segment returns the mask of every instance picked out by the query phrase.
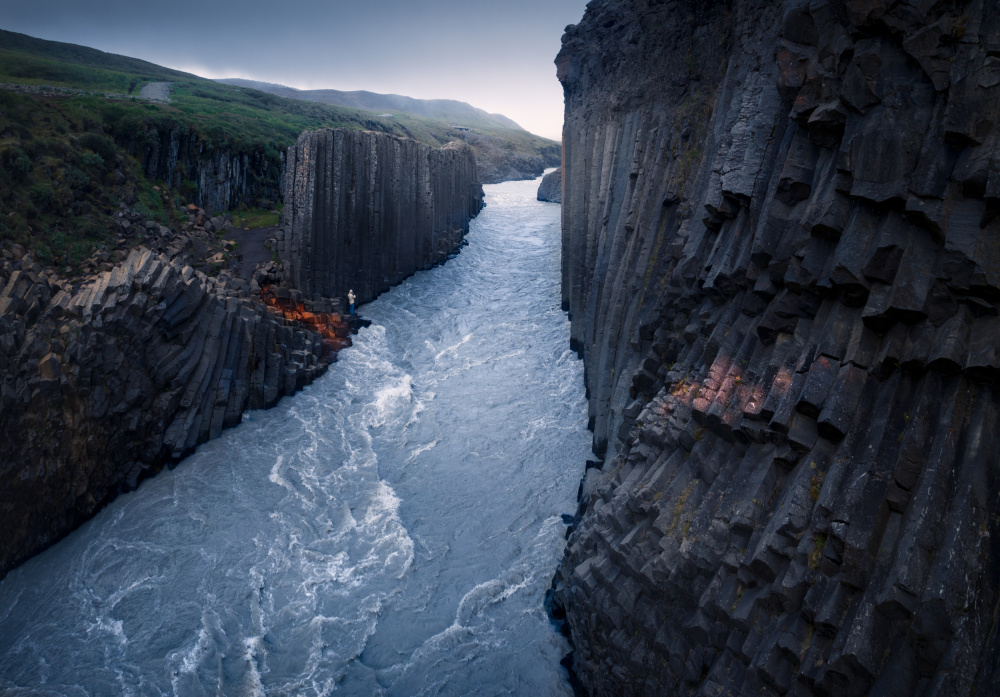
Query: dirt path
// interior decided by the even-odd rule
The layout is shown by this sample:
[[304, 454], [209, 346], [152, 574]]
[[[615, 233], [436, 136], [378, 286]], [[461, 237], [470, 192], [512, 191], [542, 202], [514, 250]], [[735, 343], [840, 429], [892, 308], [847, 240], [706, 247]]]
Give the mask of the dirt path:
[[234, 270], [240, 277], [249, 282], [256, 264], [272, 261], [275, 254], [264, 246], [265, 241], [276, 234], [278, 226], [272, 226], [247, 230], [236, 228], [223, 234], [225, 239], [237, 241], [237, 248], [235, 256], [237, 261]]

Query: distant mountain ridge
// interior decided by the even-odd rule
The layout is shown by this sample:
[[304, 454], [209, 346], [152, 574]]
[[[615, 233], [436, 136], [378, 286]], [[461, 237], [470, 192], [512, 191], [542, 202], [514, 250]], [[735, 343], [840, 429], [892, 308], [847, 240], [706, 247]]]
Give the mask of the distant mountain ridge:
[[425, 100], [394, 94], [382, 94], [366, 91], [342, 91], [333, 89], [303, 90], [278, 84], [237, 78], [216, 79], [216, 81], [227, 85], [251, 88], [285, 97], [371, 111], [402, 112], [427, 118], [452, 121], [455, 126], [476, 127], [494, 127], [524, 130], [521, 126], [509, 118], [500, 114], [492, 114], [461, 101], [444, 99]]

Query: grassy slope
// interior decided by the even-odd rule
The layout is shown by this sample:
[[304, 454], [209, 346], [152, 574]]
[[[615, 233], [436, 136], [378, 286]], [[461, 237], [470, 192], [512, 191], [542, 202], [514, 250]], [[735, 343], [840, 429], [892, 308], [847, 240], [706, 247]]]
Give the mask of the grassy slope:
[[[275, 161], [303, 130], [336, 127], [376, 130], [409, 137], [438, 146], [463, 136], [447, 123], [405, 114], [383, 119], [370, 112], [287, 98], [251, 89], [233, 87], [131, 58], [0, 30], [0, 83], [53, 86], [98, 92], [94, 95], [53, 96], [0, 91], [0, 237], [24, 244], [43, 262], [74, 265], [96, 247], [113, 242], [118, 232], [111, 218], [122, 199], [150, 218], [166, 223], [178, 221], [177, 209], [191, 197], [191, 181], [180, 191], [154, 190], [137, 160], [148, 132], [180, 125], [195, 131], [211, 147], [227, 148], [233, 152], [262, 152]], [[513, 148], [536, 153], [553, 144], [548, 140], [515, 129], [484, 129], [482, 133], [503, 138]], [[155, 104], [136, 99], [144, 83], [171, 81], [171, 104]], [[126, 184], [116, 183], [116, 169], [126, 175]], [[105, 92], [121, 94], [125, 98], [105, 99]]]
[[491, 114], [461, 101], [444, 99], [417, 99], [401, 95], [376, 93], [365, 91], [344, 91], [332, 89], [301, 90], [278, 84], [235, 78], [214, 80], [219, 83], [259, 90], [284, 97], [370, 111], [378, 113], [388, 112], [393, 114], [404, 113], [415, 116], [439, 120], [465, 127], [514, 129], [523, 130], [516, 122], [500, 114]]
[[[372, 118], [386, 128], [396, 125], [408, 136], [434, 145], [441, 145], [456, 139], [466, 139], [469, 132], [456, 130], [453, 125], [471, 127], [471, 133], [489, 137], [497, 142], [499, 147], [530, 155], [539, 155], [549, 159], [551, 165], [558, 165], [560, 149], [560, 143], [530, 133], [522, 129], [503, 126], [499, 119], [510, 120], [502, 116], [492, 115], [459, 102], [448, 102], [447, 110], [454, 103], [466, 108], [464, 116], [449, 115], [437, 120], [405, 111], [405, 105], [397, 108], [385, 107], [379, 111], [392, 111], [392, 118], [379, 118], [374, 112], [370, 112]], [[330, 99], [338, 99], [356, 94], [370, 94], [374, 98], [392, 98], [396, 95], [382, 95], [370, 93], [352, 93], [333, 90], [310, 90], [300, 91], [271, 83], [257, 83], [264, 93], [287, 97], [304, 103], [325, 104]], [[433, 105], [447, 102], [447, 100], [424, 100], [424, 104]], [[258, 92], [244, 84], [238, 86], [249, 91]], [[232, 80], [236, 83], [253, 83], [253, 81]], [[404, 105], [408, 98], [399, 101]], [[227, 83], [216, 81], [220, 85]]]

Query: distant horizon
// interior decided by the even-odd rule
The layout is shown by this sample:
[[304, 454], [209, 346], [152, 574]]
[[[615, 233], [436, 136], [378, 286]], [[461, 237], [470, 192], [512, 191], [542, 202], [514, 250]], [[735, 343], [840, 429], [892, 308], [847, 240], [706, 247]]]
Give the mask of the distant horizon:
[[318, 8], [308, 0], [289, 0], [281, 14], [262, 1], [200, 3], [178, 0], [168, 10], [119, 0], [38, 0], [28, 3], [0, 0], [3, 28], [43, 39], [81, 45], [111, 53], [132, 57], [213, 80], [236, 78], [272, 83], [303, 90], [329, 89], [399, 95], [424, 100], [455, 100], [513, 120], [528, 132], [560, 142], [562, 131], [562, 90], [556, 78], [554, 61], [565, 25], [581, 20], [587, 0], [551, 0], [543, 5], [525, 0], [512, 0], [500, 7], [492, 3], [442, 0], [418, 7], [400, 0], [377, 0], [363, 8], [336, 0]]

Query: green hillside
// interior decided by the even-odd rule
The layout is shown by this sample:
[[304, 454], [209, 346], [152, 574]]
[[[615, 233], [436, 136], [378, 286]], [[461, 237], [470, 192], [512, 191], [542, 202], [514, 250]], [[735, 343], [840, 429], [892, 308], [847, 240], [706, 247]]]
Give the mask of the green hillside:
[[500, 114], [491, 114], [461, 101], [442, 99], [417, 99], [402, 95], [373, 93], [368, 91], [344, 91], [332, 89], [302, 90], [278, 84], [236, 78], [216, 79], [220, 83], [254, 89], [285, 97], [371, 111], [378, 113], [390, 112], [395, 115], [401, 113], [444, 121], [460, 126], [491, 129], [512, 129], [523, 130], [516, 122]]
[[[252, 185], [262, 190], [277, 190], [281, 154], [303, 130], [331, 127], [375, 130], [413, 138], [437, 146], [459, 138], [485, 138], [496, 149], [552, 159], [559, 145], [517, 129], [485, 129], [472, 134], [441, 121], [402, 114], [383, 119], [371, 112], [284, 97], [244, 87], [231, 86], [136, 59], [0, 30], [0, 84], [0, 129], [0, 237], [26, 245], [42, 261], [72, 266], [96, 247], [114, 242], [119, 232], [112, 218], [122, 203], [162, 223], [180, 220], [178, 210], [199, 195], [195, 175], [189, 166], [179, 182], [163, 182], [147, 175], [154, 167], [149, 154], [171, 134], [181, 133], [199, 143], [200, 152], [224, 151], [232, 155], [253, 154], [257, 164]], [[169, 103], [155, 103], [138, 98], [143, 86], [153, 82], [171, 82]]]

